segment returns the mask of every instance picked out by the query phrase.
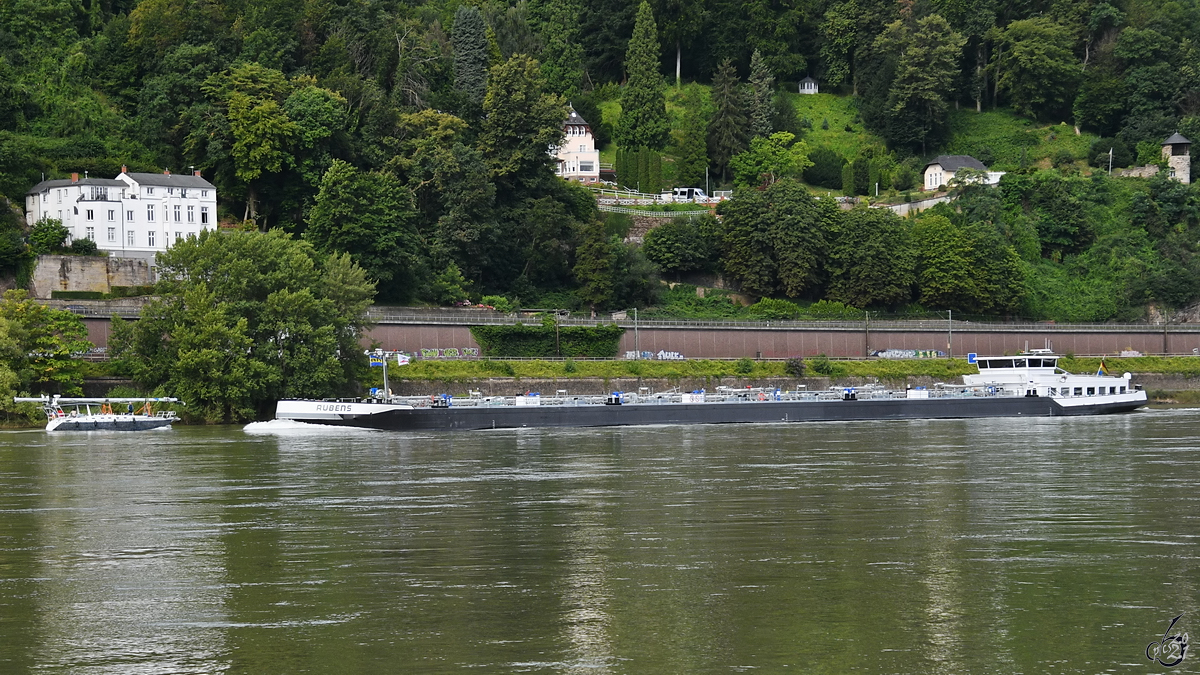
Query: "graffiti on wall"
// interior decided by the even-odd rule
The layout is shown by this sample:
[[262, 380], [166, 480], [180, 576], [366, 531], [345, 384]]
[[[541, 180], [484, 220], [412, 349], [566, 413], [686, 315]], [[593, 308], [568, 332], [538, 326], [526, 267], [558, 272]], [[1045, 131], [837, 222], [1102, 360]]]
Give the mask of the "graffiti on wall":
[[465, 347], [457, 348], [451, 347], [449, 348], [421, 348], [419, 352], [422, 359], [448, 359], [479, 358], [479, 348], [473, 347]]
[[630, 350], [625, 353], [625, 358], [631, 360], [637, 359], [648, 360], [686, 360], [685, 356], [678, 352], [661, 350], [658, 352], [651, 352], [647, 351], [639, 352]]

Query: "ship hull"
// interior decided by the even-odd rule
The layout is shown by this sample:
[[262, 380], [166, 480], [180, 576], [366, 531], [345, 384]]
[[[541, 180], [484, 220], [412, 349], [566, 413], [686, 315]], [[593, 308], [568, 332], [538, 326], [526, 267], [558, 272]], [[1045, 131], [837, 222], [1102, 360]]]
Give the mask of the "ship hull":
[[306, 401], [281, 401], [276, 417], [312, 423], [398, 431], [443, 430], [471, 430], [534, 427], [592, 427], [679, 424], [702, 424], [974, 418], [1005, 417], [1039, 417], [1123, 413], [1145, 405], [1145, 395], [1138, 393], [1083, 405], [1064, 406], [1049, 397], [1007, 397], [785, 401], [688, 403], [639, 403], [616, 405], [483, 406], [436, 408], [412, 408], [364, 403], [355, 404], [353, 412], [313, 414], [309, 411], [321, 403]]
[[83, 415], [54, 418], [47, 424], [47, 431], [144, 431], [170, 426], [174, 419], [139, 415]]

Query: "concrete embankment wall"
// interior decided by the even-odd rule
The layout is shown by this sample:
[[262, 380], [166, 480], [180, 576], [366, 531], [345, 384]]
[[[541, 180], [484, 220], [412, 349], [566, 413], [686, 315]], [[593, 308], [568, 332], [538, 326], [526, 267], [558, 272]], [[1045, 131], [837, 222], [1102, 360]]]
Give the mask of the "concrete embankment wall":
[[154, 275], [148, 260], [95, 256], [39, 255], [31, 283], [31, 298], [49, 299], [53, 291], [85, 291], [109, 293], [114, 286], [146, 286], [154, 283]]

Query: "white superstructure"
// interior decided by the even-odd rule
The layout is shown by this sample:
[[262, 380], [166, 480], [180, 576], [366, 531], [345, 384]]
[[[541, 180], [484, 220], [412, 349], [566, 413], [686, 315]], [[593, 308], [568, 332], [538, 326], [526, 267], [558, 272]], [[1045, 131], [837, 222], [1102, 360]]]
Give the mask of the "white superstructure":
[[1147, 402], [1146, 392], [1131, 385], [1131, 374], [1126, 372], [1120, 378], [1099, 373], [1090, 375], [1072, 374], [1058, 367], [1059, 356], [1048, 350], [1032, 350], [1016, 356], [978, 357], [975, 361], [980, 374], [963, 376], [964, 384], [970, 387], [992, 387], [1017, 395], [1049, 397], [1065, 408], [1111, 403]]

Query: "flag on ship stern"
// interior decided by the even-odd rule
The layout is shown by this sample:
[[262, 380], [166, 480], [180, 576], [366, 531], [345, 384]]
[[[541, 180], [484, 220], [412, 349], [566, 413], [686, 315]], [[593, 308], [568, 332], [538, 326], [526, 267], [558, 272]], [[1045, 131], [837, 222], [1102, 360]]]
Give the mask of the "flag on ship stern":
[[1109, 373], [1102, 358], [1099, 368], [1097, 372], [1097, 376], [1108, 376]]

